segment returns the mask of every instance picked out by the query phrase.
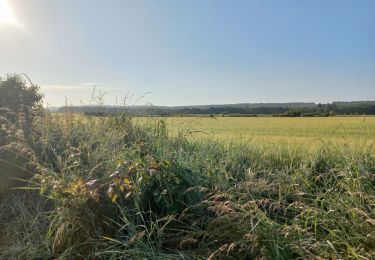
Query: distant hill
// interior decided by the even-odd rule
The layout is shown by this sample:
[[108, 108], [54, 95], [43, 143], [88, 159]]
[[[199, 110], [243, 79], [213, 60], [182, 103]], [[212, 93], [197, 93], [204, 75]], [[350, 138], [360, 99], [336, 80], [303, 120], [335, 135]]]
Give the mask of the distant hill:
[[132, 115], [159, 115], [163, 116], [182, 115], [230, 115], [234, 116], [257, 115], [300, 116], [316, 116], [340, 114], [375, 114], [375, 101], [360, 101], [344, 102], [341, 101], [323, 104], [298, 102], [284, 103], [248, 103], [230, 104], [208, 105], [180, 106], [110, 106], [106, 105], [98, 106], [74, 106], [68, 107], [50, 108], [51, 111], [58, 112], [63, 112], [67, 110], [74, 112], [90, 114], [105, 114], [128, 113]]

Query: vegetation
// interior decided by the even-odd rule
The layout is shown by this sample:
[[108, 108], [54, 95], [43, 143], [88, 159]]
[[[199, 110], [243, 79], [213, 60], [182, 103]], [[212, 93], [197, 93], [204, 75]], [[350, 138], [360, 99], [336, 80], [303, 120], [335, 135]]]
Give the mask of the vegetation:
[[[2, 188], [0, 200], [0, 258], [41, 259], [55, 258], [152, 259], [255, 259], [333, 258], [373, 259], [375, 255], [375, 156], [373, 148], [364, 146], [359, 149], [344, 148], [340, 146], [326, 145], [316, 150], [303, 153], [285, 145], [275, 149], [258, 145], [225, 144], [211, 140], [188, 140], [189, 129], [169, 136], [166, 121], [157, 118], [153, 124], [139, 124], [126, 114], [104, 117], [76, 116], [68, 111], [62, 116], [54, 116], [49, 113], [34, 113], [33, 117], [26, 118], [6, 107], [1, 122], [3, 143], [0, 148], [1, 167], [0, 172], [1, 183], [9, 183]], [[24, 132], [22, 121], [28, 121], [26, 139], [12, 133]], [[10, 84], [12, 78], [6, 78], [0, 86]], [[37, 108], [39, 99], [29, 105]], [[23, 84], [23, 81], [13, 81], [13, 85]], [[5, 155], [13, 153], [13, 158]]]
[[[375, 101], [358, 101], [356, 102], [334, 102], [325, 104], [305, 103], [271, 103], [249, 104], [216, 105], [202, 106], [163, 107], [153, 106], [132, 106], [124, 107], [99, 105], [70, 107], [70, 111], [84, 113], [88, 115], [95, 115], [102, 116], [126, 112], [133, 115], [146, 115], [169, 116], [209, 115], [224, 116], [244, 116], [267, 115], [287, 117], [299, 117], [303, 116], [312, 117], [325, 117], [339, 115], [375, 115]], [[57, 111], [64, 112], [65, 108], [57, 108]]]
[[[366, 147], [370, 148], [375, 146], [375, 117], [370, 116], [354, 117], [319, 117], [307, 118], [301, 117], [295, 118], [281, 117], [217, 117], [213, 118], [207, 117], [167, 117], [163, 118], [167, 124], [170, 135], [177, 136], [182, 132], [189, 140], [201, 140], [212, 139], [223, 142], [228, 143], [246, 144], [251, 146], [264, 147], [268, 149], [300, 149], [304, 153], [313, 150], [318, 150], [325, 146], [340, 149], [356, 149], [360, 150]], [[133, 121], [139, 124], [155, 124], [159, 118], [133, 118]]]

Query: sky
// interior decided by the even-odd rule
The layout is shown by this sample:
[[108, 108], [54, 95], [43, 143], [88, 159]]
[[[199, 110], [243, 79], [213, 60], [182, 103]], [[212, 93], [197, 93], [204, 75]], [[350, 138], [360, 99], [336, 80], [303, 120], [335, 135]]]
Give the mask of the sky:
[[4, 77], [8, 73], [25, 73], [36, 84], [40, 85], [47, 105], [59, 106], [67, 102], [74, 105], [89, 104], [95, 87], [95, 96], [102, 91], [105, 104], [122, 104], [126, 98], [126, 103], [132, 105], [184, 105], [277, 102], [322, 102], [364, 100], [375, 100], [375, 0], [248, 0], [244, 1], [214, 0], [106, 0], [0, 0], [0, 76]]

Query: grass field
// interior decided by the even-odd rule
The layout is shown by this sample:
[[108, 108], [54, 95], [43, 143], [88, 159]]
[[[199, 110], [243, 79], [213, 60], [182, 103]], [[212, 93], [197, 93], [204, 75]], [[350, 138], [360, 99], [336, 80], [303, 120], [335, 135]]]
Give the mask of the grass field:
[[[305, 149], [319, 148], [323, 145], [339, 145], [358, 146], [362, 148], [364, 146], [373, 147], [375, 143], [375, 117], [367, 117], [359, 116], [357, 117], [307, 117], [303, 118], [263, 117], [219, 117], [215, 118], [207, 117], [170, 117], [162, 118], [166, 121], [168, 129], [171, 135], [177, 135], [179, 132], [191, 139], [215, 139], [220, 141], [240, 143], [252, 143], [269, 146], [278, 145], [298, 146]], [[161, 119], [157, 118], [135, 118], [134, 121], [147, 122], [154, 122]]]
[[0, 147], [0, 220], [0, 259], [240, 259], [375, 259], [375, 154], [373, 148], [375, 117], [289, 118], [259, 117], [255, 118], [205, 117], [144, 118], [121, 115], [102, 117], [92, 117], [69, 113], [57, 115], [46, 113], [37, 116], [28, 124], [22, 116], [14, 123], [7, 120], [2, 133], [4, 145]]

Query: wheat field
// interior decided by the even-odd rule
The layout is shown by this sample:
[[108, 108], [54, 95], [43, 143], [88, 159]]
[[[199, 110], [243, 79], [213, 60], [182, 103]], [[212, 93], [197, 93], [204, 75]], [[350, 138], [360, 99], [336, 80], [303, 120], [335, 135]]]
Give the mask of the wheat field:
[[310, 149], [314, 149], [326, 145], [340, 145], [354, 147], [361, 147], [365, 146], [370, 148], [374, 147], [375, 141], [375, 117], [363, 116], [350, 116], [346, 117], [299, 117], [295, 118], [273, 117], [178, 117], [152, 118], [136, 118], [133, 120], [143, 123], [152, 123], [159, 120], [165, 120], [170, 136], [181, 134], [190, 139], [213, 139], [226, 142], [258, 144], [268, 146], [291, 146]]

